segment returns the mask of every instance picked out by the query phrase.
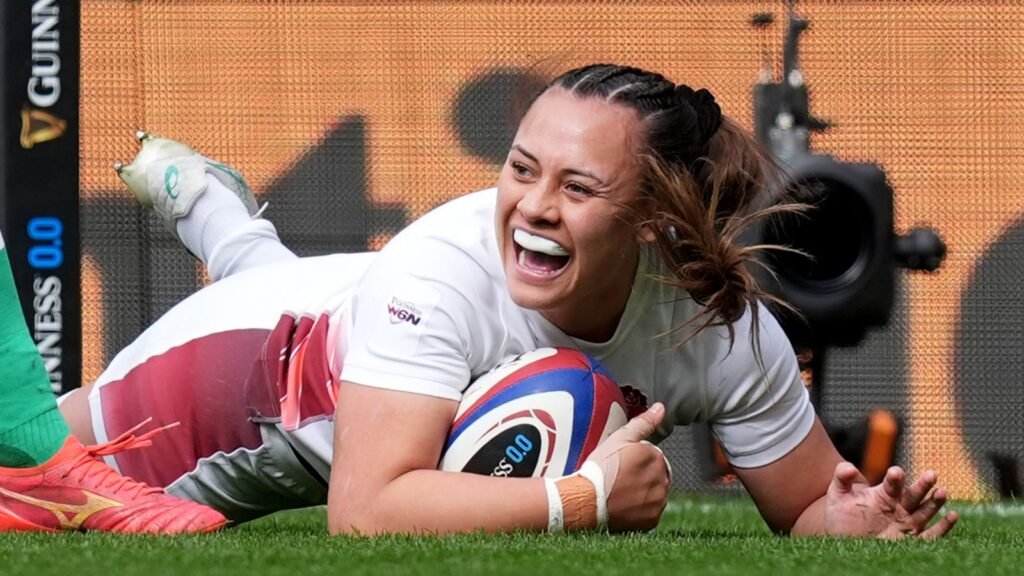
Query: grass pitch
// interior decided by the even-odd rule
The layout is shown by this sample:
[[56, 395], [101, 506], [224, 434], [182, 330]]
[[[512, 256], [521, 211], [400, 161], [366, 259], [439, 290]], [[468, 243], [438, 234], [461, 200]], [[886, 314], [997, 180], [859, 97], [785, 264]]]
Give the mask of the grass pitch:
[[254, 576], [460, 574], [589, 576], [604, 575], [692, 574], [855, 575], [900, 574], [979, 574], [987, 576], [1024, 573], [1024, 504], [957, 504], [950, 507], [961, 512], [962, 518], [952, 535], [935, 543], [915, 540], [892, 542], [823, 538], [781, 538], [769, 533], [748, 498], [707, 498], [680, 497], [674, 498], [656, 532], [618, 536], [604, 534], [464, 536], [441, 538], [401, 537], [363, 538], [329, 538], [322, 508], [283, 513], [213, 535], [173, 537], [121, 537], [99, 534], [0, 534], [0, 575], [70, 576], [250, 574]]

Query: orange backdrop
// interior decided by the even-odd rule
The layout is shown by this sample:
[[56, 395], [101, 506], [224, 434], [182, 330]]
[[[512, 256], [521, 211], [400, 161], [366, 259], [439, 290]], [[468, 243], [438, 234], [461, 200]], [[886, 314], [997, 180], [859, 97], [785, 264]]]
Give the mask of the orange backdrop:
[[[109, 165], [115, 160], [129, 160], [137, 147], [130, 135], [138, 127], [180, 139], [242, 170], [259, 195], [343, 119], [354, 114], [366, 118], [367, 188], [371, 203], [403, 205], [411, 218], [441, 201], [493, 182], [497, 166], [466, 151], [452, 125], [452, 105], [466, 84], [495, 69], [523, 69], [545, 59], [570, 65], [593, 61], [625, 62], [660, 71], [674, 79], [711, 88], [729, 114], [749, 126], [752, 121], [751, 89], [766, 45], [774, 51], [782, 34], [778, 23], [768, 34], [752, 31], [748, 17], [758, 10], [780, 10], [782, 2], [407, 2], [163, 1], [85, 0], [82, 4], [81, 191], [84, 200], [125, 194]], [[980, 253], [1019, 218], [1024, 198], [1024, 86], [1021, 71], [1024, 6], [1013, 2], [802, 2], [798, 8], [812, 22], [802, 44], [804, 71], [812, 89], [814, 112], [837, 123], [832, 132], [815, 138], [816, 148], [849, 159], [881, 162], [894, 186], [897, 229], [925, 223], [938, 229], [951, 250], [940, 272], [908, 279], [908, 299], [909, 465], [918, 472], [928, 466], [940, 470], [958, 498], [991, 495], [962, 443], [953, 396], [955, 334], [961, 295]], [[92, 263], [88, 236], [84, 241], [85, 379], [94, 378], [114, 350], [104, 350], [103, 271]]]

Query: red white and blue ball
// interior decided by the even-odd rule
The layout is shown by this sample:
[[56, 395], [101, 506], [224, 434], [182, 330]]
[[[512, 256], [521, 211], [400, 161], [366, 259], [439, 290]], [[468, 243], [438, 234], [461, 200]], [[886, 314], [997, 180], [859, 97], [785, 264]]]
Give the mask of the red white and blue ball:
[[622, 393], [607, 371], [594, 359], [577, 350], [562, 348], [543, 348], [520, 355], [479, 377], [467, 390], [460, 404], [441, 459], [440, 469], [510, 477], [559, 477], [576, 471], [601, 441], [627, 421], [626, 408]]

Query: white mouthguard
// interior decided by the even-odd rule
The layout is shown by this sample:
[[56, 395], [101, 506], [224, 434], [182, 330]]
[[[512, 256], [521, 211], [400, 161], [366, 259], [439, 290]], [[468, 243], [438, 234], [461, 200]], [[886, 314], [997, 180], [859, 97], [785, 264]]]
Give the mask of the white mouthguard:
[[522, 247], [528, 250], [543, 253], [552, 256], [569, 256], [568, 252], [558, 244], [549, 239], [533, 235], [520, 229], [515, 229], [513, 235], [514, 241]]

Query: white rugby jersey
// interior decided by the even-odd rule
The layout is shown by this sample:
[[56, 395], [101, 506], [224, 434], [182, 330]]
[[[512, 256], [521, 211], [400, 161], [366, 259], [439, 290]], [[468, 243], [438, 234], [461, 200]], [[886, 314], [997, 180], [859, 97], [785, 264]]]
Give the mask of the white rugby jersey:
[[[763, 466], [785, 455], [806, 437], [815, 417], [789, 341], [773, 317], [761, 308], [760, 343], [765, 372], [758, 366], [750, 343], [750, 312], [735, 323], [736, 337], [731, 349], [725, 328], [709, 328], [678, 349], [667, 332], [691, 318], [699, 308], [686, 294], [649, 278], [657, 262], [643, 256], [619, 327], [609, 342], [595, 343], [571, 338], [536, 312], [518, 307], [508, 294], [494, 230], [495, 189], [463, 196], [435, 209], [403, 230], [378, 254], [340, 254], [311, 258], [288, 258], [251, 267], [223, 278], [186, 299], [143, 333], [111, 362], [90, 396], [94, 413], [113, 420], [117, 406], [101, 406], [100, 389], [111, 392], [150, 359], [196, 353], [172, 364], [183, 374], [158, 374], [159, 386], [191, 381], [200, 361], [215, 361], [201, 344], [215, 337], [248, 367], [214, 387], [226, 402], [244, 401], [252, 421], [279, 422], [293, 448], [325, 479], [329, 477], [333, 446], [333, 390], [341, 380], [458, 401], [470, 382], [509, 357], [544, 346], [579, 348], [596, 358], [626, 390], [627, 403], [638, 409], [660, 400], [668, 409], [665, 423], [652, 440], [662, 440], [675, 426], [708, 421], [731, 463], [744, 468]], [[254, 221], [254, 234], [277, 244], [276, 235], [259, 231], [270, 223]], [[98, 438], [106, 440], [102, 424], [96, 424]]]
[[630, 399], [647, 405], [660, 400], [667, 408], [666, 422], [654, 440], [666, 438], [673, 426], [708, 421], [732, 464], [747, 468], [765, 465], [788, 453], [806, 437], [813, 423], [814, 415], [791, 345], [779, 325], [765, 308], [760, 309], [760, 340], [765, 372], [758, 366], [750, 341], [750, 311], [735, 325], [736, 336], [731, 348], [726, 328], [709, 328], [680, 348], [667, 332], [694, 316], [699, 306], [685, 293], [651, 279], [649, 273], [658, 262], [643, 257], [624, 314], [612, 339], [598, 344], [569, 337], [537, 312], [518, 307], [508, 293], [494, 229], [495, 188], [460, 197], [423, 216], [391, 240], [371, 264], [355, 290], [344, 338], [348, 341], [339, 379], [365, 385], [458, 400], [471, 382], [507, 357], [545, 346], [573, 347], [587, 352], [604, 365], [620, 385], [633, 388]]

